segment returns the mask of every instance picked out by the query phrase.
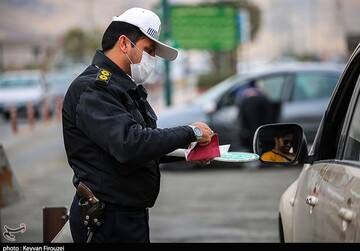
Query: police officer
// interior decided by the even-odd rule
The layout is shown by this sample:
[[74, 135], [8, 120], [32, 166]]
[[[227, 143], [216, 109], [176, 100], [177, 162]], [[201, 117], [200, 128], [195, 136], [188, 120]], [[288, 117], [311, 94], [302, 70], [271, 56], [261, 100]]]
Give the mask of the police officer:
[[[69, 165], [73, 170], [73, 184], [76, 188], [80, 182], [87, 186], [98, 200], [105, 204], [101, 215], [99, 227], [92, 231], [91, 242], [150, 242], [148, 211], [155, 203], [159, 192], [160, 178], [159, 164], [163, 156], [179, 148], [185, 148], [192, 142], [196, 141], [203, 146], [210, 143], [212, 132], [207, 124], [198, 121], [190, 125], [181, 125], [177, 127], [161, 129], [156, 127], [157, 118], [147, 99], [147, 92], [141, 84], [148, 78], [155, 66], [157, 56], [172, 61], [177, 57], [177, 50], [159, 41], [160, 19], [154, 12], [140, 8], [131, 8], [113, 19], [103, 34], [101, 50], [96, 50], [92, 63], [71, 84], [64, 98], [62, 114], [64, 143]], [[76, 193], [71, 204], [69, 222], [74, 242], [86, 242], [89, 238], [89, 231], [81, 215], [79, 204], [80, 196]]]

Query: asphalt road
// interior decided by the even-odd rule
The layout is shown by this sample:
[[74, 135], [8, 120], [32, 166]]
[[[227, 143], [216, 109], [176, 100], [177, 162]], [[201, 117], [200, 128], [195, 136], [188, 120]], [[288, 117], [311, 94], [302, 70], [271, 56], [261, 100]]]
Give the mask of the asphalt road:
[[[154, 207], [150, 209], [151, 241], [155, 243], [188, 243], [192, 242], [211, 243], [219, 242], [236, 243], [248, 243], [279, 242], [277, 221], [278, 207], [281, 194], [297, 177], [301, 170], [301, 167], [285, 168], [258, 168], [242, 166], [223, 167], [219, 165], [205, 168], [178, 170], [166, 169], [162, 168], [162, 177], [160, 194]], [[0, 121], [0, 143], [4, 146], [12, 169], [24, 194], [24, 198], [19, 202], [4, 208], [0, 211], [1, 241], [5, 243], [10, 242], [3, 237], [4, 226], [15, 228], [22, 223], [26, 224], [26, 231], [22, 233], [17, 233], [15, 242], [28, 243], [43, 243], [43, 224], [42, 213], [43, 207], [64, 206], [69, 207], [74, 191], [71, 181], [72, 173], [66, 162], [63, 146], [60, 122], [54, 120], [48, 123], [38, 122], [32, 130], [24, 122], [20, 127], [17, 134], [13, 134], [9, 125]]]

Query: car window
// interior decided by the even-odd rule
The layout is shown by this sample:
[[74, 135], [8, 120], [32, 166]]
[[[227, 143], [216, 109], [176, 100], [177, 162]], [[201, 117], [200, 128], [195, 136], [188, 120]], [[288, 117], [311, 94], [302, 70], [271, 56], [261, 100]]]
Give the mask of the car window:
[[[256, 79], [252, 79], [256, 87], [263, 91], [271, 101], [277, 102], [281, 101], [282, 93], [284, 86], [286, 78], [285, 73], [280, 75], [265, 76]], [[232, 88], [224, 95], [219, 102], [218, 106], [221, 107], [233, 105], [239, 102], [239, 97], [245, 88], [249, 87], [250, 81], [243, 84], [239, 85]]]
[[211, 88], [200, 96], [196, 101], [197, 104], [207, 104], [209, 101], [214, 100], [219, 96], [220, 93], [221, 97], [229, 88], [233, 88], [236, 85], [242, 82], [245, 77], [246, 79], [246, 75], [239, 75], [237, 74], [224, 80], [220, 83]]
[[286, 75], [276, 75], [274, 76], [270, 76], [258, 79], [255, 84], [258, 88], [264, 92], [271, 101], [280, 101], [282, 96], [282, 91], [283, 91], [286, 78]]
[[348, 160], [352, 160], [359, 161], [360, 159], [360, 126], [359, 128], [360, 122], [360, 104], [358, 99], [357, 101], [352, 118], [350, 124], [349, 131], [346, 140], [344, 154], [344, 159]]
[[219, 108], [236, 105], [238, 102], [238, 96], [241, 91], [245, 85], [239, 85], [241, 86], [236, 86], [232, 88], [228, 91], [223, 94], [223, 95], [219, 100], [218, 104], [218, 108]]
[[320, 74], [306, 73], [302, 73], [297, 75], [293, 92], [293, 101], [305, 101], [310, 100], [330, 97], [335, 87], [338, 80], [338, 77], [330, 75]]
[[[341, 77], [339, 84], [334, 89], [336, 91], [330, 100], [329, 106], [327, 108], [320, 126], [317, 137], [320, 137], [316, 145], [315, 143], [309, 153], [311, 155], [318, 154], [318, 160], [335, 159], [344, 159], [345, 142], [348, 134], [350, 120], [354, 113], [358, 91], [356, 90], [359, 88], [358, 83], [360, 68], [359, 60], [353, 60], [351, 64], [347, 66], [347, 69]], [[354, 119], [354, 126], [357, 126]]]

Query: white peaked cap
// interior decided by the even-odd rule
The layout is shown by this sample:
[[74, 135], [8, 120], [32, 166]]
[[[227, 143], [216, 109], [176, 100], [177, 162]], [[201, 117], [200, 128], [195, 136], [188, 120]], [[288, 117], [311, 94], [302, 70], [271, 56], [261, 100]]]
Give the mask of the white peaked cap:
[[158, 40], [160, 35], [161, 23], [160, 18], [153, 12], [149, 10], [141, 8], [136, 7], [129, 9], [119, 16], [113, 17], [112, 21], [120, 21], [128, 23], [138, 27], [145, 35], [156, 43], [156, 55], [167, 60], [171, 61], [175, 60], [179, 52], [174, 48], [163, 43]]

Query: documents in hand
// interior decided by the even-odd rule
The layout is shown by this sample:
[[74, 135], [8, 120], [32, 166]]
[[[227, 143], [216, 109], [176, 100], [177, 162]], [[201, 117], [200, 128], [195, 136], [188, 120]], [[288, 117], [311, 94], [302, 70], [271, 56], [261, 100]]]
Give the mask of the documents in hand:
[[[255, 154], [256, 153], [242, 152], [229, 152], [230, 144], [225, 144], [227, 145], [219, 145], [220, 156], [214, 157], [214, 161], [225, 162], [246, 162], [255, 161], [259, 159], [259, 155]], [[188, 149], [178, 149], [168, 154], [168, 156], [179, 157], [186, 158], [186, 154], [184, 154], [190, 150]], [[190, 147], [194, 148], [193, 144]]]
[[220, 156], [219, 142], [218, 135], [215, 133], [212, 137], [210, 143], [206, 145], [202, 146], [196, 142], [191, 143], [188, 148], [188, 149], [185, 150], [185, 157], [187, 161], [195, 161], [208, 159], [212, 159]]
[[[203, 147], [201, 147], [195, 143], [195, 142], [190, 145], [188, 149], [183, 149], [181, 148], [174, 151], [166, 155], [170, 156], [187, 158], [185, 159], [189, 161], [190, 161], [190, 159], [188, 158], [190, 150], [192, 150], [196, 147], [195, 151], [196, 155], [198, 155], [198, 151], [200, 151], [202, 155], [201, 156], [203, 159], [212, 158], [218, 157], [225, 153], [227, 153], [230, 147], [230, 144], [224, 145], [218, 145], [218, 135], [214, 134], [212, 141], [213, 142], [208, 145]], [[191, 160], [193, 160], [192, 157], [190, 156]], [[213, 156], [211, 157], [205, 157], [207, 156]], [[209, 151], [208, 153], [205, 152]], [[205, 153], [203, 156], [204, 151]]]

